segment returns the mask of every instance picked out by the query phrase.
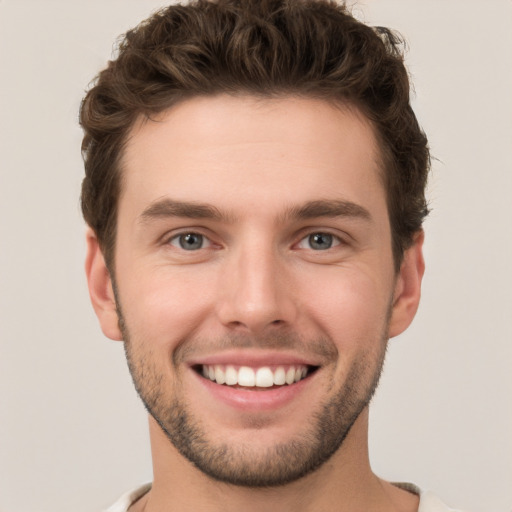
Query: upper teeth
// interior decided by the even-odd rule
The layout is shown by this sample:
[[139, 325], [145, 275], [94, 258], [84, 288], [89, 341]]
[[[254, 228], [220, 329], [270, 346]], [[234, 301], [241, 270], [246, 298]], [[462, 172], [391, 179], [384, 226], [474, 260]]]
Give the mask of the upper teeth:
[[278, 385], [291, 384], [304, 378], [308, 372], [307, 366], [301, 365], [284, 367], [280, 366], [273, 368], [266, 366], [257, 368], [253, 368], [246, 366], [241, 366], [238, 369], [231, 365], [202, 365], [202, 372], [203, 376], [219, 384], [236, 385], [247, 387], [270, 387], [274, 385]]

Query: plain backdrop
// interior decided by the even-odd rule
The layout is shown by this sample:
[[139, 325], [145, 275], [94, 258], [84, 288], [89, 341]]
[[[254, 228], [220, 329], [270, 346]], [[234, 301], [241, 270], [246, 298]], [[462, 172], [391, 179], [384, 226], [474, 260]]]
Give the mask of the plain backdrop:
[[[80, 150], [81, 133], [77, 123], [77, 109], [88, 83], [112, 55], [115, 38], [165, 3], [157, 0], [0, 0], [0, 512], [99, 512], [128, 489], [152, 479], [146, 415], [135, 394], [125, 365], [122, 345], [103, 338], [89, 302], [83, 270], [85, 230], [77, 201], [83, 172]], [[372, 409], [370, 441], [373, 467], [378, 474], [393, 481], [411, 481], [435, 491], [446, 503], [475, 512], [509, 512], [512, 507], [512, 147], [512, 2], [504, 0], [475, 1], [465, 0], [369, 0], [360, 2], [354, 11], [362, 20], [399, 29], [409, 42], [407, 61], [415, 87], [414, 108], [429, 137], [434, 158], [429, 194], [433, 211], [426, 225], [426, 273], [421, 307], [413, 326], [403, 335], [391, 341], [384, 375]]]

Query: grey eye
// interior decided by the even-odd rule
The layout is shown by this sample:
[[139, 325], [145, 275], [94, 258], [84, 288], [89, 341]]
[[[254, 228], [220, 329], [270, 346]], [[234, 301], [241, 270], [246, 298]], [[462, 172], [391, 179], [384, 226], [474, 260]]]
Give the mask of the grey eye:
[[195, 233], [185, 233], [175, 237], [170, 241], [171, 245], [178, 246], [182, 249], [189, 251], [197, 250], [203, 248], [205, 244], [205, 240], [202, 234]]
[[326, 233], [315, 233], [308, 236], [308, 242], [311, 248], [315, 250], [323, 250], [330, 249], [333, 245], [334, 239], [333, 235]]

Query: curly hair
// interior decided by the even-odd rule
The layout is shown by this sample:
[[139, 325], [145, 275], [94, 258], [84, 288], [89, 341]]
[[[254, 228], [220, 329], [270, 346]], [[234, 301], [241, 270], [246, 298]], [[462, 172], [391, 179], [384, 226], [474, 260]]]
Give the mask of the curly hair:
[[428, 211], [425, 190], [430, 164], [428, 143], [410, 105], [410, 85], [403, 59], [404, 40], [396, 33], [384, 27], [369, 27], [352, 17], [346, 6], [327, 0], [196, 0], [184, 5], [172, 5], [159, 11], [125, 34], [119, 45], [117, 57], [99, 74], [81, 104], [80, 123], [84, 131], [82, 150], [85, 166], [81, 203], [84, 218], [95, 232], [109, 268], [113, 269], [118, 201], [121, 189], [120, 160], [127, 137], [136, 120], [141, 116], [149, 117], [165, 110], [186, 98], [224, 93], [273, 97], [293, 95], [348, 103], [358, 108], [371, 122], [379, 144], [392, 236], [392, 248], [396, 269], [400, 267], [404, 250], [410, 246]]

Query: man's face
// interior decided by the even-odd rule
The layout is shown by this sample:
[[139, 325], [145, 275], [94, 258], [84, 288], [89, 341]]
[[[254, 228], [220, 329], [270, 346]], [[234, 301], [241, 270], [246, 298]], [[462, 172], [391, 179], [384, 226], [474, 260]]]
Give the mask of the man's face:
[[370, 125], [354, 109], [338, 108], [318, 100], [218, 96], [188, 100], [153, 121], [140, 122], [133, 130], [124, 153], [115, 260], [115, 289], [122, 330], [100, 314], [104, 330], [110, 337], [123, 337], [134, 383], [152, 416], [180, 452], [209, 476], [239, 485], [277, 485], [292, 481], [322, 465], [340, 446], [351, 427], [367, 405], [378, 381], [388, 337], [399, 333], [410, 320], [399, 309], [402, 278], [394, 273], [385, 193], [380, 175], [378, 150]]

